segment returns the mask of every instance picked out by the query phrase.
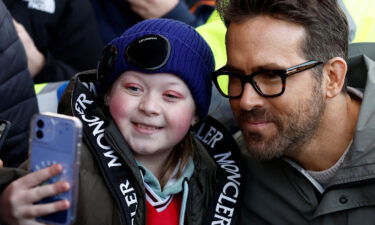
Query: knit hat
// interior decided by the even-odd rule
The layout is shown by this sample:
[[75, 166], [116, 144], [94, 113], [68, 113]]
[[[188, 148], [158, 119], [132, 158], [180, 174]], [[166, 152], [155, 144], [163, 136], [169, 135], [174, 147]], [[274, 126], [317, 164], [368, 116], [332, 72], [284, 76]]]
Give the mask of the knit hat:
[[210, 48], [203, 38], [190, 26], [179, 21], [168, 19], [149, 19], [138, 23], [128, 29], [119, 37], [111, 41], [103, 51], [98, 67], [98, 89], [99, 93], [104, 93], [123, 72], [132, 70], [144, 73], [152, 74], [157, 73], [171, 73], [181, 78], [188, 86], [195, 102], [198, 116], [203, 119], [207, 114], [211, 99], [211, 83], [210, 74], [214, 69], [214, 59]]

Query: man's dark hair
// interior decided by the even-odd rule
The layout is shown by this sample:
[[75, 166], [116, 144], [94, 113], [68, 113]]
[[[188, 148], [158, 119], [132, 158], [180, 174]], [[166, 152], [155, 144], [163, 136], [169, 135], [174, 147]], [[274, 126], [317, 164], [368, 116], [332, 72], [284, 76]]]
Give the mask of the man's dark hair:
[[[238, 22], [248, 18], [255, 17], [261, 15], [267, 15], [277, 19], [302, 25], [306, 31], [306, 35], [305, 39], [302, 43], [302, 53], [304, 57], [309, 60], [319, 60], [325, 63], [333, 57], [337, 57], [347, 58], [348, 40], [348, 23], [345, 15], [338, 4], [336, 0], [217, 0], [217, 8], [222, 18], [227, 26], [232, 22]], [[319, 81], [322, 77], [318, 76]]]

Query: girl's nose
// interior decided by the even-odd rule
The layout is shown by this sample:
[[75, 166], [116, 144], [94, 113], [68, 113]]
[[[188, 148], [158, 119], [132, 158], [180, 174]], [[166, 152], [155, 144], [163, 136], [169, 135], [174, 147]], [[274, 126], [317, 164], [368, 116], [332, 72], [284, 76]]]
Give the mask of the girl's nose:
[[160, 112], [160, 103], [158, 103], [158, 101], [156, 97], [151, 94], [148, 94], [143, 96], [139, 104], [139, 110], [147, 115], [151, 116], [154, 115], [158, 115]]

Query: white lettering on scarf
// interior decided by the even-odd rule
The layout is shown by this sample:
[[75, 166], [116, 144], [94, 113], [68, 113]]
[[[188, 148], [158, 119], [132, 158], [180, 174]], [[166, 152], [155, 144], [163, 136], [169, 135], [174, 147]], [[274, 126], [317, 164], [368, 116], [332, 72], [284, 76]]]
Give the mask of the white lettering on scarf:
[[28, 8], [37, 10], [48, 13], [53, 14], [55, 11], [56, 3], [55, 5], [55, 0], [23, 0], [27, 2], [28, 2]]
[[83, 94], [80, 94], [76, 101], [75, 106], [76, 111], [80, 114], [82, 120], [86, 122], [87, 122], [89, 127], [95, 126], [93, 131], [92, 133], [96, 140], [97, 145], [103, 150], [103, 155], [110, 160], [107, 164], [109, 168], [113, 167], [122, 166], [121, 162], [116, 162], [118, 161], [118, 157], [114, 155], [113, 156], [114, 151], [111, 147], [103, 143], [104, 132], [104, 128], [101, 127], [104, 125], [104, 121], [102, 120], [98, 117], [94, 116], [91, 118], [86, 118], [88, 117], [84, 114], [84, 110], [88, 107], [85, 106], [93, 103], [93, 101], [92, 100], [88, 100], [86, 95], [82, 93]]

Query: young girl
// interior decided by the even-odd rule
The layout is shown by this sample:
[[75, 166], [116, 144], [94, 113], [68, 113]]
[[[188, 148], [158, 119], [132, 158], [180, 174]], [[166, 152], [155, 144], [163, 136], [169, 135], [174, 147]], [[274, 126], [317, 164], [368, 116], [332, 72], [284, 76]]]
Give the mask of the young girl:
[[[124, 224], [152, 225], [157, 224], [171, 225], [184, 224], [204, 224], [216, 182], [216, 165], [202, 145], [190, 133], [190, 128], [207, 116], [211, 95], [211, 81], [209, 76], [214, 68], [214, 61], [210, 48], [194, 29], [180, 22], [164, 19], [145, 20], [130, 28], [120, 37], [111, 41], [104, 50], [99, 63], [97, 73], [90, 71], [79, 74], [70, 83], [59, 107], [60, 111], [80, 118], [83, 123], [84, 138], [85, 144], [82, 149], [77, 217], [75, 224], [83, 225]], [[0, 195], [0, 203], [8, 207], [0, 209], [0, 215], [5, 223], [14, 224], [34, 224], [36, 217], [67, 209], [70, 203], [65, 200], [46, 204], [32, 204], [38, 200], [69, 190], [69, 183], [59, 182], [51, 185], [37, 186], [42, 181], [59, 173], [62, 169], [60, 165], [56, 165], [16, 180]], [[217, 207], [213, 206], [212, 216], [228, 222], [233, 218], [226, 219], [225, 214], [233, 217], [233, 209], [221, 204], [235, 202], [232, 198], [238, 198], [237, 168], [230, 165], [231, 181], [224, 188]], [[216, 136], [211, 131], [201, 140], [212, 146], [223, 136]], [[220, 162], [231, 162], [226, 154]]]

